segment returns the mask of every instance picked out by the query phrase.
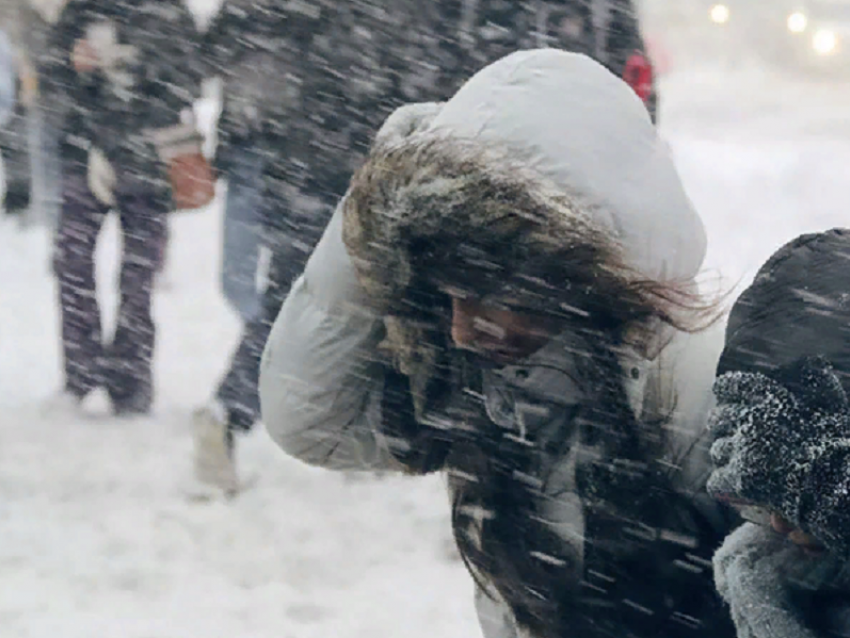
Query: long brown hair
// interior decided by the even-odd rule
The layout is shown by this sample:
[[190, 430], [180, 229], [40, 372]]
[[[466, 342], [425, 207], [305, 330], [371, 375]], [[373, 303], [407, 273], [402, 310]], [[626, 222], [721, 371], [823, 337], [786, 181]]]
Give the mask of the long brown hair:
[[[618, 275], [628, 271], [597, 247], [586, 245], [550, 262], [556, 272], [523, 277], [524, 282], [536, 281], [550, 297], [554, 316], [561, 318], [580, 347], [573, 346], [575, 368], [566, 371], [593, 400], [583, 403], [571, 417], [580, 426], [579, 444], [597, 450], [598, 458], [577, 468], [577, 486], [584, 508], [615, 511], [622, 520], [640, 520], [643, 497], [658, 478], [648, 471], [664, 444], [663, 415], [635, 414], [626, 393], [619, 353], [626, 347], [642, 347], [662, 329], [696, 331], [712, 320], [708, 306], [682, 287]], [[562, 638], [566, 636], [600, 635], [583, 590], [584, 568], [581, 558], [546, 522], [541, 508], [547, 497], [541, 492], [548, 476], [540, 475], [547, 454], [568, 455], [570, 424], [564, 423], [562, 438], [543, 451], [535, 441], [517, 441], [515, 433], [491, 426], [483, 416], [462, 429], [477, 435], [456, 442], [446, 460], [445, 468], [451, 477], [452, 521], [456, 542], [466, 565], [483, 590], [507, 603], [519, 625], [528, 629], [535, 638]], [[597, 544], [602, 533], [608, 534], [607, 543], [622, 542], [623, 525], [616, 525], [605, 531], [593, 530]], [[547, 282], [569, 281], [571, 285], [558, 296]], [[464, 268], [465, 280], [470, 276], [470, 268]], [[481, 396], [475, 390], [466, 396]]]
[[[480, 266], [484, 252], [468, 239], [462, 248], [441, 237], [429, 246], [419, 245], [421, 273], [418, 307], [443, 308], [442, 321], [434, 320], [432, 341], [447, 333], [449, 303], [436, 291], [447, 285], [498, 298], [498, 291], [508, 287], [515, 296], [522, 285], [525, 299], [546, 299], [549, 309], [532, 302], [530, 311], [556, 317], [582, 347], [573, 349], [574, 367], [560, 372], [572, 377], [592, 400], [582, 404], [571, 419], [581, 427], [580, 445], [597, 450], [598, 458], [577, 468], [577, 487], [584, 509], [610, 513], [618, 522], [587, 531], [597, 546], [623, 544], [627, 520], [640, 520], [655, 504], [647, 504], [647, 495], [666, 490], [663, 479], [652, 470], [664, 442], [666, 414], [635, 414], [627, 396], [620, 354], [625, 348], [640, 348], [663, 330], [697, 332], [718, 318], [716, 307], [690, 292], [689, 286], [655, 282], [636, 276], [622, 276], [631, 271], [597, 243], [578, 246], [544, 260], [521, 260], [520, 272], [493, 274]], [[518, 441], [515, 433], [493, 425], [485, 415], [481, 390], [467, 354], [452, 350], [444, 336], [441, 369], [452, 378], [444, 383], [433, 382], [427, 390], [430, 404], [460, 422], [448, 433], [442, 428], [431, 433], [444, 456], [436, 467], [431, 456], [428, 468], [448, 471], [452, 503], [452, 525], [457, 546], [469, 571], [485, 593], [507, 604], [518, 624], [537, 638], [604, 636], [599, 622], [617, 624], [618, 615], [610, 611], [600, 620], [601, 606], [588, 602], [582, 559], [546, 522], [541, 507], [547, 498], [541, 491], [548, 477], [540, 473], [548, 454], [567, 456], [571, 423], [563, 423], [563, 438], [542, 449], [533, 440]], [[634, 576], [621, 572], [618, 577], [624, 580]], [[462, 256], [475, 255], [473, 264]], [[420, 441], [413, 448], [426, 449]]]

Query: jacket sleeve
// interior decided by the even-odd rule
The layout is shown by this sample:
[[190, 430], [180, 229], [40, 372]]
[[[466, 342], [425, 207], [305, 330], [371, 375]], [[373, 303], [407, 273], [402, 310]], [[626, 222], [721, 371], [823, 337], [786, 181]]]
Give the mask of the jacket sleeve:
[[[811, 627], [811, 620], [798, 603], [802, 589], [809, 589], [814, 593], [822, 589], [829, 590], [829, 575], [835, 573], [841, 562], [832, 557], [812, 558], [804, 557], [789, 544], [767, 527], [746, 523], [729, 535], [715, 554], [712, 561], [717, 592], [727, 604], [738, 638], [757, 638], [767, 636], [774, 638], [814, 638], [828, 634]], [[825, 612], [826, 608], [819, 608], [817, 613]]]
[[[408, 442], [389, 436], [384, 425], [388, 419], [411, 421], [412, 404], [405, 395], [405, 386], [380, 354], [379, 345], [384, 335], [384, 325], [378, 309], [374, 308], [360, 284], [342, 238], [343, 199], [310, 258], [303, 274], [293, 286], [274, 325], [262, 359], [259, 388], [264, 423], [270, 435], [284, 451], [308, 463], [334, 469], [385, 469], [410, 470], [411, 466], [398, 460], [406, 457]], [[379, 139], [389, 141], [393, 136], [406, 134], [437, 111], [438, 105], [414, 105], [393, 113], [379, 134]], [[418, 108], [420, 117], [408, 116]]]
[[342, 239], [342, 208], [341, 204], [310, 259], [302, 276], [296, 281], [274, 325], [262, 359], [259, 388], [264, 422], [270, 435], [284, 451], [308, 463], [334, 469], [385, 469], [395, 466], [387, 445], [379, 433], [381, 414], [380, 407], [385, 368], [378, 357], [378, 345], [382, 337], [383, 325], [378, 315], [371, 311], [358, 282]]

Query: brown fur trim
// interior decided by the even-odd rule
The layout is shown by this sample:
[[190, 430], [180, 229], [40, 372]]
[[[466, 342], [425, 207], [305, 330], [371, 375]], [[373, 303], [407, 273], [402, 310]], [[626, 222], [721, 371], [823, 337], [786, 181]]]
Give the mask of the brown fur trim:
[[622, 282], [630, 276], [623, 264], [622, 249], [612, 232], [596, 223], [595, 204], [578, 192], [564, 191], [525, 166], [521, 161], [495, 148], [483, 148], [479, 143], [419, 132], [396, 144], [378, 146], [355, 175], [344, 205], [343, 237], [359, 279], [378, 307], [387, 309], [387, 347], [395, 357], [398, 369], [410, 377], [418, 413], [439, 356], [429, 332], [435, 329], [433, 310], [439, 300], [421, 294], [425, 288], [435, 294], [440, 287], [466, 288], [471, 294], [545, 312], [557, 310], [565, 314], [573, 310], [569, 298], [578, 299], [595, 286], [603, 290], [612, 279]]
[[[390, 304], [398, 301], [398, 295], [413, 281], [416, 255], [410, 254], [416, 240], [439, 240], [443, 245], [484, 244], [491, 248], [502, 247], [505, 254], [489, 253], [482, 257], [510, 261], [510, 253], [553, 257], [571, 250], [579, 251], [592, 245], [596, 254], [612, 258], [607, 263], [621, 262], [621, 249], [611, 233], [594, 222], [594, 204], [578, 192], [564, 191], [499, 150], [468, 141], [428, 134], [414, 134], [399, 145], [377, 147], [354, 177], [345, 205], [344, 239], [364, 286], [375, 299]], [[505, 270], [519, 264], [503, 264]]]

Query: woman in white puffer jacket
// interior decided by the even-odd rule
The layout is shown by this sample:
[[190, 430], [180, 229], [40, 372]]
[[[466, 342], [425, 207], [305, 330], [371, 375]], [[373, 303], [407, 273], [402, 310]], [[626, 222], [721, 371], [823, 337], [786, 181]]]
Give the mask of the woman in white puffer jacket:
[[271, 436], [286, 452], [309, 463], [337, 470], [396, 469], [407, 473], [448, 472], [455, 538], [479, 589], [478, 606], [485, 638], [663, 637], [732, 638], [735, 630], [713, 587], [710, 556], [738, 519], [703, 493], [708, 464], [703, 425], [722, 335], [709, 322], [693, 285], [705, 256], [705, 230], [643, 105], [626, 84], [585, 56], [548, 49], [514, 53], [481, 70], [446, 103], [406, 107], [390, 117], [279, 315], [264, 355], [260, 386], [264, 420]]

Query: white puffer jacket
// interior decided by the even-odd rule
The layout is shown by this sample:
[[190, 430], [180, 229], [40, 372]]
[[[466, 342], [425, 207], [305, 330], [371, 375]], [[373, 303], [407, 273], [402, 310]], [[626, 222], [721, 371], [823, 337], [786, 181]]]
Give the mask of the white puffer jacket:
[[[664, 281], [693, 279], [701, 268], [707, 244], [702, 222], [689, 201], [664, 142], [660, 139], [642, 103], [624, 83], [586, 56], [546, 49], [514, 53], [478, 72], [448, 103], [407, 106], [390, 117], [379, 135], [379, 143], [424, 131], [452, 135], [513, 151], [549, 182], [585, 194], [596, 221], [621, 241], [630, 266], [647, 277]], [[342, 239], [342, 210], [340, 206], [301, 276], [295, 284], [275, 324], [263, 358], [260, 385], [263, 418], [271, 437], [288, 453], [308, 463], [334, 469], [391, 469], [399, 467], [381, 430], [381, 396], [386, 365], [377, 349], [383, 322], [360, 285]], [[647, 378], [660, 381], [662, 399], [675, 396], [676, 415], [666, 454], [682, 462], [681, 485], [696, 485], [706, 470], [706, 449], [701, 443], [715, 367], [722, 343], [721, 326], [697, 336], [659, 334], [657, 344], [648, 349], [652, 361], [636, 353], [623, 354], [622, 369], [639, 373], [626, 375], [631, 402], [636, 409], [643, 404]], [[496, 414], [503, 410], [504, 390], [533, 394], [562, 405], [578, 401], [577, 389], [562, 375], [525, 361], [487, 375], [487, 413]], [[574, 469], [565, 457], [545, 491], [557, 495], [547, 512], [567, 543], [580, 543], [583, 524], [580, 505], [570, 489]], [[486, 638], [513, 638], [518, 635], [507, 610], [481, 595], [478, 606]], [[561, 358], [560, 365], [569, 365], [562, 354], [544, 348], [531, 359]]]

